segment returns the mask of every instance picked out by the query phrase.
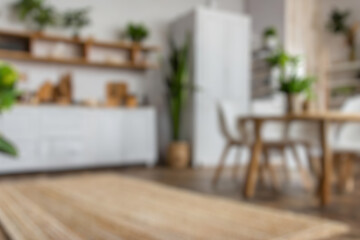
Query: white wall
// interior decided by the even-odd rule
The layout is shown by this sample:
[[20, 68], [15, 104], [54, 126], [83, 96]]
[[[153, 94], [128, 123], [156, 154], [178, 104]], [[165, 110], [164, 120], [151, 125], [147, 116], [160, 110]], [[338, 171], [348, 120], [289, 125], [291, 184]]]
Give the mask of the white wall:
[[250, 15], [252, 19], [253, 29], [253, 44], [255, 49], [260, 47], [262, 35], [265, 28], [273, 26], [278, 30], [279, 37], [282, 41], [284, 39], [285, 23], [284, 24], [285, 16], [285, 0], [245, 0], [244, 5], [244, 9], [246, 13]]

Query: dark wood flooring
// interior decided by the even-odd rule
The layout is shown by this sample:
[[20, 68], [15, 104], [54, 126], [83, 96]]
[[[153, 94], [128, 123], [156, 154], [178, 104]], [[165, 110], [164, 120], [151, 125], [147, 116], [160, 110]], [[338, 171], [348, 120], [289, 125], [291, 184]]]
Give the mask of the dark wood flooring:
[[[163, 168], [151, 169], [139, 167], [141, 168], [112, 169], [102, 170], [100, 171], [109, 171], [157, 182], [171, 186], [211, 195], [220, 196], [238, 201], [242, 201], [263, 206], [322, 217], [347, 223], [351, 228], [351, 232], [345, 236], [338, 237], [330, 240], [349, 240], [360, 239], [360, 187], [360, 173], [356, 178], [356, 189], [354, 193], [350, 194], [334, 194], [333, 200], [331, 205], [325, 208], [320, 208], [316, 199], [314, 193], [306, 192], [302, 187], [296, 176], [296, 171], [293, 175], [293, 180], [283, 185], [283, 189], [279, 192], [275, 192], [268, 186], [266, 182], [258, 184], [256, 195], [253, 200], [244, 200], [241, 193], [243, 183], [241, 179], [233, 180], [230, 169], [226, 169], [216, 188], [211, 185], [211, 180], [213, 173], [213, 169], [193, 169], [177, 171]], [[39, 173], [34, 175], [26, 175], [1, 177], [0, 182], [9, 179], [13, 179], [34, 178], [39, 177]], [[40, 174], [40, 176], [48, 175], [55, 176], [66, 174], [75, 174], [73, 173], [59, 173], [55, 174]], [[0, 240], [11, 240], [0, 231]]]

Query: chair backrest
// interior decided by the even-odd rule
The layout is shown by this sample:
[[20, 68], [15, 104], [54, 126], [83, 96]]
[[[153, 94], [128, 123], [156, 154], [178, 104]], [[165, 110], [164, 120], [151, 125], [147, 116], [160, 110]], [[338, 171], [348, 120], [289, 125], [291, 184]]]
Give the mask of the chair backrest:
[[[335, 143], [340, 144], [358, 144], [360, 149], [360, 124], [358, 123], [343, 123], [345, 124], [341, 124], [339, 128], [336, 136]], [[349, 99], [344, 103], [341, 109], [342, 112], [347, 113], [360, 113], [360, 96], [356, 96]]]
[[241, 135], [238, 129], [237, 124], [237, 120], [238, 118], [241, 114], [239, 110], [241, 108], [238, 108], [236, 103], [228, 100], [220, 100], [222, 101], [218, 101], [217, 105], [218, 111], [218, 115], [220, 126], [221, 133], [222, 133], [225, 138], [229, 141], [233, 141], [234, 140], [238, 141], [241, 139]]
[[[253, 101], [252, 106], [252, 115], [263, 116], [283, 115], [285, 112], [285, 100], [282, 94], [276, 94], [270, 98], [257, 100]], [[266, 141], [281, 141], [284, 139], [285, 131], [285, 124], [281, 122], [266, 122], [262, 128], [262, 138]]]

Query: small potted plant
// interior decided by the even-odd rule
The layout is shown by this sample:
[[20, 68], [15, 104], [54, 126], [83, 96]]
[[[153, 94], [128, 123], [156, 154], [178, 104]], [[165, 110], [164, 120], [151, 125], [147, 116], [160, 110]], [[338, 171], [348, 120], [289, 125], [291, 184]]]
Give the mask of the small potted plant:
[[265, 29], [263, 33], [263, 44], [265, 48], [270, 49], [272, 50], [277, 48], [278, 46], [278, 38], [276, 29], [273, 27], [269, 27]]
[[48, 26], [52, 26], [56, 24], [56, 14], [55, 10], [51, 7], [44, 5], [44, 0], [20, 0], [14, 4], [14, 9], [17, 13], [18, 16], [21, 21], [29, 22], [32, 26], [34, 26], [40, 35]]
[[149, 32], [146, 26], [142, 24], [138, 24], [130, 23], [127, 27], [125, 33], [125, 34], [132, 42], [136, 44], [140, 44], [149, 36]]
[[47, 27], [56, 25], [56, 14], [55, 10], [51, 7], [42, 7], [38, 9], [37, 9], [32, 17], [34, 23], [38, 32], [38, 34], [42, 34], [45, 30]]
[[349, 24], [350, 11], [346, 10], [342, 11], [338, 9], [334, 9], [331, 14], [327, 26], [329, 30], [329, 31], [336, 35], [340, 35], [345, 37], [346, 43], [348, 46], [350, 51], [349, 54], [349, 60], [352, 61], [356, 60], [356, 39], [357, 31], [359, 27], [359, 23]]
[[[6, 63], [0, 62], [0, 113], [11, 108], [15, 102], [19, 94], [16, 88], [16, 84], [18, 80], [18, 74], [16, 70], [10, 65]], [[0, 134], [0, 152], [14, 157], [17, 156], [17, 150], [15, 146], [7, 138]]]
[[43, 7], [43, 0], [18, 0], [13, 6], [15, 11], [21, 21], [29, 20], [30, 17], [39, 9]]
[[90, 24], [91, 22], [88, 16], [89, 10], [89, 9], [85, 8], [87, 9], [71, 10], [69, 11], [64, 14], [63, 19], [63, 26], [67, 28], [71, 28], [73, 31], [73, 37], [75, 38], [79, 38], [81, 30]]
[[189, 40], [182, 47], [175, 47], [175, 43], [171, 43], [171, 51], [169, 59], [170, 74], [166, 81], [168, 102], [172, 131], [172, 141], [168, 147], [167, 156], [167, 163], [171, 168], [182, 169], [188, 167], [190, 162], [190, 150], [189, 143], [182, 138], [181, 133], [181, 123], [184, 109], [190, 89], [189, 84], [188, 64], [189, 50]]
[[287, 98], [287, 111], [289, 114], [293, 114], [300, 113], [303, 109], [301, 103], [299, 99], [299, 95], [307, 91], [311, 88], [312, 83], [314, 82], [314, 78], [306, 76], [305, 77], [301, 77], [294, 75], [291, 76], [283, 79], [280, 79], [281, 83], [281, 85], [280, 90], [286, 94]]

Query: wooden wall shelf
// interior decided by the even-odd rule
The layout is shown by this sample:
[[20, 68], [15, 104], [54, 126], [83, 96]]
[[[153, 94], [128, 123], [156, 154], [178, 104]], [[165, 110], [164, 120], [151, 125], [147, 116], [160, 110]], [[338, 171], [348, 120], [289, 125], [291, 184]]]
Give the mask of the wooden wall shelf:
[[328, 82], [327, 86], [328, 98], [328, 106], [330, 109], [337, 110], [345, 103], [347, 99], [351, 97], [360, 93], [360, 82], [359, 75], [360, 65], [360, 61], [353, 61], [351, 62], [347, 61], [342, 62], [334, 62], [330, 64], [330, 67], [327, 73]]
[[[83, 40], [74, 38], [70, 38], [32, 33], [23, 33], [3, 31], [0, 31], [0, 58], [43, 63], [48, 63], [63, 64], [83, 66], [120, 69], [139, 70], [155, 69], [158, 67], [154, 64], [150, 64], [143, 60], [139, 61], [135, 58], [140, 54], [146, 54], [150, 52], [155, 52], [159, 50], [159, 47], [147, 46], [125, 43], [114, 43], [91, 40]], [[68, 58], [42, 57], [35, 55], [34, 46], [38, 41], [44, 41], [48, 42], [72, 44], [78, 48], [80, 53], [79, 56]], [[123, 51], [128, 55], [128, 60], [121, 63], [112, 62], [106, 61], [102, 62], [94, 61], [89, 58], [89, 52], [92, 47], [110, 48]], [[1, 45], [6, 40], [11, 43], [14, 39], [22, 45], [19, 49], [7, 48]]]

